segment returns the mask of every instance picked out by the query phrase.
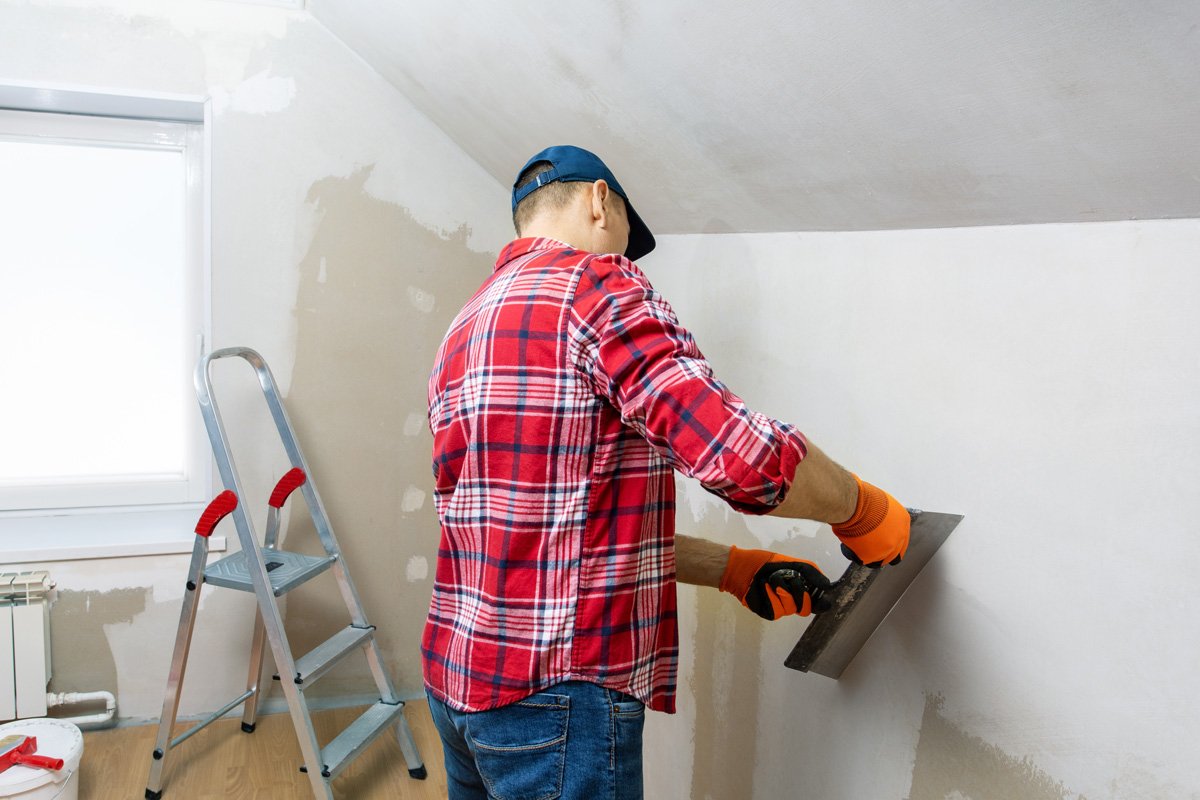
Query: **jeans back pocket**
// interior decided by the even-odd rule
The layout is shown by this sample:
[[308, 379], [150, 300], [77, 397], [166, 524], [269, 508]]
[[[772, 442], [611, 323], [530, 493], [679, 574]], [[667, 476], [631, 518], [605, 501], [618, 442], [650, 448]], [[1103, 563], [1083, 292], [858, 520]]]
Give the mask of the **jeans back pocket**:
[[468, 725], [468, 735], [476, 757], [476, 764], [490, 795], [497, 800], [556, 800], [561, 796], [566, 756], [570, 698], [565, 695], [542, 692], [508, 706], [471, 715]]

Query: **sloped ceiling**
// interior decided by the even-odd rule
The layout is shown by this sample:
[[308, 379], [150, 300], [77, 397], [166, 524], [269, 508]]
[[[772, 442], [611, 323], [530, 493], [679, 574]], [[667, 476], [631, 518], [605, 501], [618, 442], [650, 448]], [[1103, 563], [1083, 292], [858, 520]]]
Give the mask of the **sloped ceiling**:
[[880, 229], [1200, 216], [1200, 3], [1195, 0], [845, 0], [834, 2], [759, 0], [557, 0], [553, 2], [403, 0], [309, 0], [312, 14], [368, 61], [506, 187], [528, 155], [549, 144], [574, 143], [595, 150], [608, 162], [651, 227], [658, 233]]

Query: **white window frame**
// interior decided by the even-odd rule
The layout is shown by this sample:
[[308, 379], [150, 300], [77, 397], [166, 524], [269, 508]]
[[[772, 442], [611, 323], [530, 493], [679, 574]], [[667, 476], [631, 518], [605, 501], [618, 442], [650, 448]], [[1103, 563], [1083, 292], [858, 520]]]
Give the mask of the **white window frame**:
[[[0, 564], [190, 552], [196, 518], [211, 497], [214, 473], [212, 456], [192, 394], [185, 395], [190, 402], [186, 473], [176, 481], [98, 481], [66, 487], [36, 486], [6, 489], [0, 498]], [[187, 265], [188, 295], [198, 301], [190, 304], [187, 328], [196, 332], [194, 350], [184, 358], [188, 386], [192, 367], [210, 339], [211, 313], [211, 101], [206, 98], [155, 94], [134, 94], [28, 84], [0, 84], [0, 135], [16, 140], [165, 148], [184, 151], [187, 162]], [[225, 537], [212, 536], [210, 550], [225, 550]]]

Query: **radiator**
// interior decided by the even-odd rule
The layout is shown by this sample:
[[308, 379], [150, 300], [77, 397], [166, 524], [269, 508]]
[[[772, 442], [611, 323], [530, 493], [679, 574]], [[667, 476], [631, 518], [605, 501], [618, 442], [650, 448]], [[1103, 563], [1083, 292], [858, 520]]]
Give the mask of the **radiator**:
[[48, 594], [52, 586], [48, 572], [43, 571], [0, 573], [0, 720], [45, 716], [47, 709], [47, 685], [51, 677]]

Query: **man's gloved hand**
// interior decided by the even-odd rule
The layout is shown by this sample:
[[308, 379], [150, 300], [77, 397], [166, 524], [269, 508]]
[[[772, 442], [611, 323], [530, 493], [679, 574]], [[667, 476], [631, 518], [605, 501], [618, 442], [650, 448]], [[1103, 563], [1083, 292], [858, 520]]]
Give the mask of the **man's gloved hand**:
[[874, 567], [878, 567], [885, 563], [896, 564], [903, 558], [909, 543], [911, 519], [907, 509], [888, 493], [854, 476], [858, 484], [858, 500], [854, 514], [847, 521], [832, 526], [834, 534], [841, 540], [843, 554], [852, 561]]
[[731, 547], [728, 563], [720, 583], [720, 589], [735, 596], [748, 608], [767, 620], [775, 620], [791, 614], [807, 615], [828, 610], [832, 602], [828, 594], [830, 582], [814, 563], [763, 550], [747, 550]]

